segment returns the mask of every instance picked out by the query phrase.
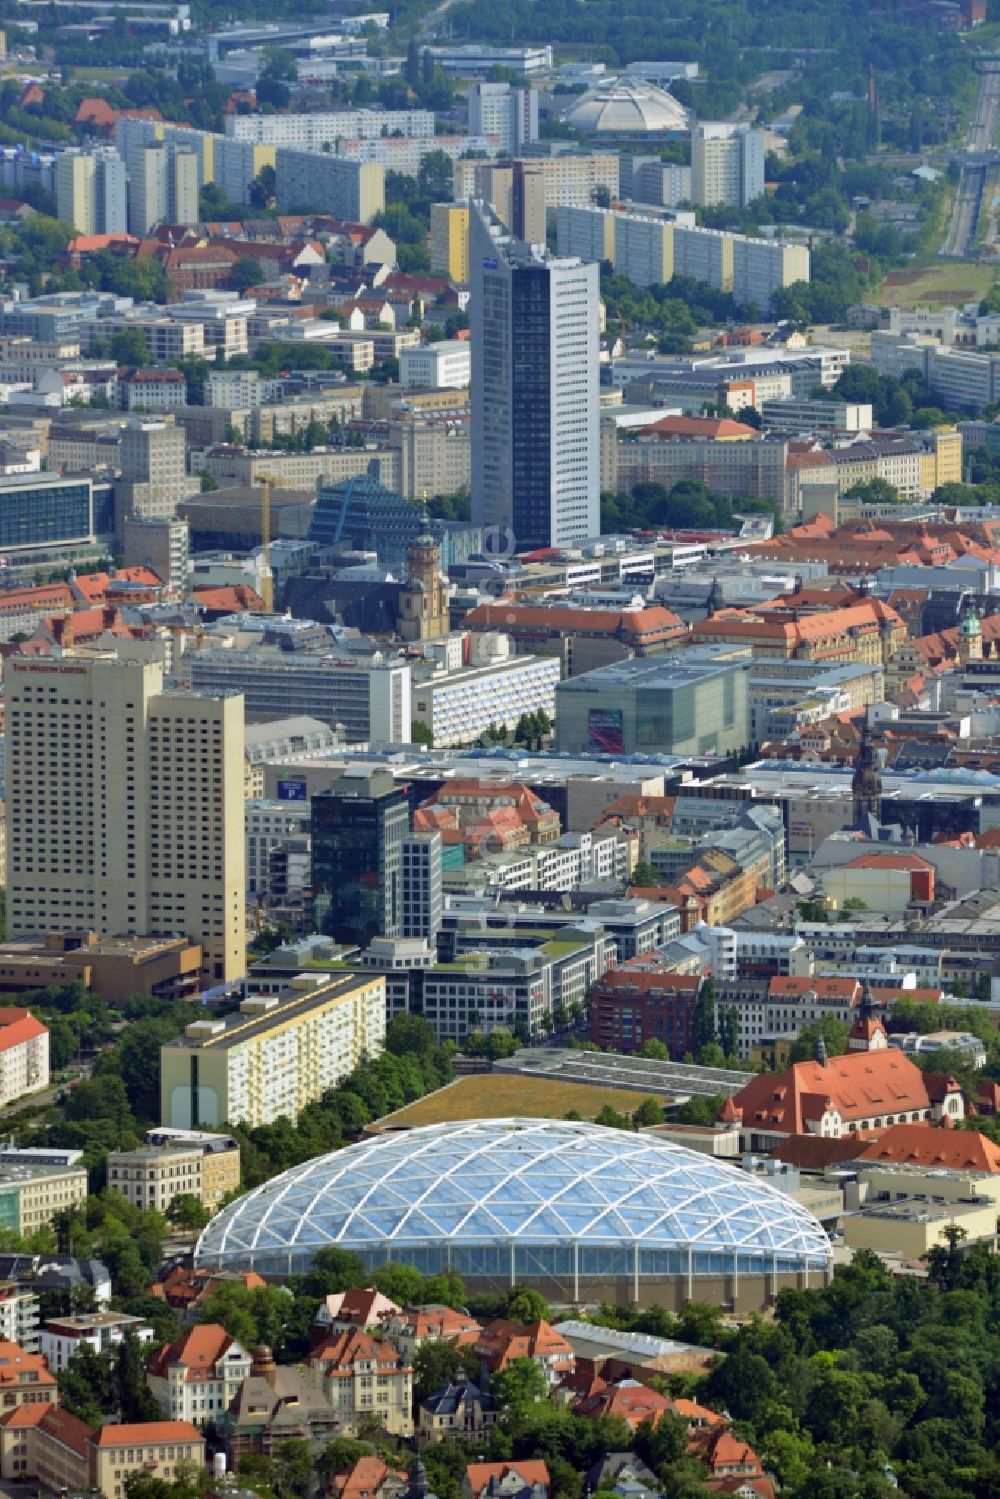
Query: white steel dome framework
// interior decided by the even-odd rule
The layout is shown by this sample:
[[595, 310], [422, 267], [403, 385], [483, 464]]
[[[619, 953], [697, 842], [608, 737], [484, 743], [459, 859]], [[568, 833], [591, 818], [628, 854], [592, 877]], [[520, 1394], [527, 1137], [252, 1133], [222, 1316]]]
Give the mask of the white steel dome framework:
[[197, 1264], [248, 1269], [275, 1276], [305, 1270], [320, 1249], [332, 1245], [357, 1252], [370, 1270], [390, 1261], [405, 1262], [428, 1275], [450, 1270], [479, 1285], [530, 1284], [573, 1301], [595, 1293], [628, 1301], [680, 1301], [696, 1294], [737, 1305], [763, 1305], [782, 1284], [819, 1284], [829, 1273], [832, 1247], [819, 1222], [790, 1196], [730, 1165], [657, 1138], [579, 1122], [509, 1119], [444, 1124], [380, 1135], [291, 1169], [225, 1208], [203, 1231], [196, 1250]]

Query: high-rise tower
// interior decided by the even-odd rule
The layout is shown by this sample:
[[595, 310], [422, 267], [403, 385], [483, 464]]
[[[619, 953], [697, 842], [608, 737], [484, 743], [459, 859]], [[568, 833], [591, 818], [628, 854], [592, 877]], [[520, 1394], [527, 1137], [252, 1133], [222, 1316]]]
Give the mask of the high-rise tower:
[[470, 205], [471, 262], [472, 420], [472, 519], [503, 534], [505, 551], [562, 544], [599, 534], [600, 471], [598, 326], [599, 266], [573, 258], [551, 258], [543, 248], [518, 241], [485, 203], [478, 199]]

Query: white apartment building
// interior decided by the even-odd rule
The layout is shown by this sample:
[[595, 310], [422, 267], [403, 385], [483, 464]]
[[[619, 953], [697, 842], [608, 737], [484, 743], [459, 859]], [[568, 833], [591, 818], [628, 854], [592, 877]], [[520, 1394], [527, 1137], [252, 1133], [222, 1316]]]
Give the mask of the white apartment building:
[[225, 368], [209, 372], [205, 390], [205, 405], [229, 410], [254, 409], [271, 401], [280, 395], [282, 381], [268, 379], [255, 370], [233, 370]]
[[386, 1023], [385, 979], [353, 973], [303, 973], [278, 995], [253, 995], [244, 1000], [237, 1011], [223, 1017], [193, 1021], [180, 1039], [161, 1047], [161, 1117], [165, 1125], [184, 1129], [215, 1128], [227, 1120], [254, 1126], [273, 1122], [284, 1115], [294, 1121], [306, 1104], [322, 1096], [363, 1061], [378, 1056], [383, 1049]]
[[418, 676], [413, 685], [412, 716], [432, 731], [436, 749], [473, 742], [493, 723], [513, 729], [522, 715], [544, 709], [551, 718], [555, 708], [555, 688], [560, 676], [560, 662], [554, 657], [517, 656], [488, 665], [475, 666], [451, 672], [439, 671], [422, 679]]
[[[45, 1025], [27, 1010], [20, 1008], [0, 1009], [0, 1107], [22, 1097], [26, 1094], [47, 1087], [50, 1079], [49, 1062], [49, 1032]], [[6, 807], [10, 807], [11, 798], [17, 793], [8, 779]]]
[[141, 1318], [118, 1312], [97, 1312], [87, 1314], [73, 1315], [50, 1320], [38, 1331], [36, 1348], [46, 1359], [49, 1367], [55, 1374], [66, 1368], [71, 1360], [82, 1347], [87, 1346], [99, 1354], [118, 1346], [130, 1331], [143, 1343], [152, 1343], [154, 1336], [153, 1329], [143, 1323]]
[[12, 937], [89, 929], [102, 936], [183, 932], [203, 946], [203, 977], [216, 982], [241, 976], [245, 967], [244, 916], [245, 890], [243, 810], [243, 701], [237, 694], [220, 699], [182, 691], [165, 692], [161, 665], [124, 663], [112, 656], [67, 652], [57, 661], [12, 660], [6, 670], [6, 806], [8, 858], [8, 931]]
[[251, 1355], [219, 1325], [210, 1323], [192, 1328], [171, 1344], [160, 1348], [151, 1360], [147, 1372], [147, 1384], [168, 1421], [188, 1421], [200, 1428], [221, 1417], [231, 1404], [244, 1380], [250, 1376]]
[[338, 155], [346, 160], [380, 163], [387, 170], [411, 176], [418, 176], [424, 158], [432, 153], [441, 152], [454, 162], [468, 153], [475, 153], [476, 157], [495, 158], [500, 152], [499, 140], [495, 135], [478, 134], [457, 136], [362, 138], [340, 140], [337, 146]]
[[402, 350], [399, 359], [401, 387], [405, 389], [415, 387], [461, 389], [468, 389], [471, 372], [471, 348], [468, 340], [455, 339], [421, 345], [416, 348]]
[[181, 1146], [158, 1148], [147, 1144], [130, 1151], [112, 1151], [108, 1157], [108, 1185], [141, 1210], [155, 1210], [163, 1215], [176, 1197], [190, 1196], [200, 1201], [202, 1196], [202, 1150], [198, 1147], [185, 1148]]
[[374, 740], [405, 742], [409, 739], [411, 716], [411, 666], [391, 660], [348, 659], [332, 650], [324, 654], [290, 653], [269, 649], [205, 648], [188, 659], [194, 689], [210, 692], [238, 691], [244, 695], [247, 713], [257, 716], [311, 715], [331, 725], [342, 724], [345, 742], [359, 743]]
[[402, 109], [396, 110], [357, 109], [310, 113], [230, 115], [225, 120], [226, 137], [240, 141], [262, 143], [319, 152], [324, 145], [333, 145], [343, 139], [378, 139], [398, 134], [408, 137], [432, 137], [435, 130], [434, 111], [422, 109]]
[[0, 1287], [0, 1342], [16, 1344], [27, 1352], [36, 1353], [40, 1352], [39, 1329], [39, 1298], [35, 1292], [12, 1283]]

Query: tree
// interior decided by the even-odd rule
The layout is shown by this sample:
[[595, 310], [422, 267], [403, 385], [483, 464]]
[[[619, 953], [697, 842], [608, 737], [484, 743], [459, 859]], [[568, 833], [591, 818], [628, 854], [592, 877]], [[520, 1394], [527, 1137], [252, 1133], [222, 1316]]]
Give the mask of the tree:
[[150, 359], [149, 347], [145, 335], [138, 329], [123, 329], [111, 336], [110, 343], [110, 355], [119, 366], [133, 368], [147, 365]]
[[426, 154], [421, 161], [417, 181], [419, 196], [431, 202], [446, 202], [451, 200], [454, 180], [454, 172], [453, 163], [447, 153], [441, 150], [434, 150]]
[[413, 718], [411, 722], [410, 733], [410, 743], [419, 744], [430, 748], [434, 748], [434, 735], [429, 726], [419, 719]]
[[653, 1060], [666, 1061], [670, 1060], [669, 1051], [665, 1044], [656, 1038], [648, 1038], [639, 1049], [639, 1055], [644, 1058]]
[[792, 1043], [789, 1052], [789, 1063], [811, 1060], [815, 1057], [818, 1045], [821, 1039], [828, 1057], [843, 1055], [847, 1050], [849, 1029], [845, 1022], [841, 1021], [834, 1016], [824, 1016], [819, 1020], [805, 1025]]
[[535, 1404], [544, 1400], [548, 1392], [546, 1376], [540, 1366], [531, 1358], [522, 1357], [512, 1360], [508, 1366], [493, 1377], [491, 1389], [507, 1421], [519, 1421], [527, 1415]]
[[710, 975], [702, 980], [695, 1003], [692, 1017], [691, 1038], [691, 1047], [697, 1059], [704, 1047], [717, 1044], [717, 1035], [714, 981]]
[[414, 1383], [414, 1398], [419, 1402], [431, 1394], [447, 1386], [459, 1369], [465, 1367], [467, 1356], [453, 1342], [442, 1339], [426, 1339], [413, 1355]]
[[244, 256], [239, 258], [233, 265], [229, 278], [230, 284], [234, 290], [242, 294], [250, 287], [261, 283], [264, 279], [263, 270], [259, 261], [253, 258]]
[[647, 1098], [633, 1114], [635, 1126], [645, 1128], [663, 1124], [663, 1110], [660, 1104], [653, 1098]]
[[160, 1419], [162, 1413], [146, 1382], [147, 1349], [130, 1327], [113, 1354], [112, 1384], [116, 1409], [123, 1422], [140, 1422]]
[[629, 879], [630, 886], [642, 888], [652, 888], [658, 886], [661, 882], [660, 877], [654, 867], [646, 861], [640, 859], [636, 864]]
[[175, 1227], [193, 1232], [199, 1232], [207, 1224], [211, 1215], [199, 1198], [191, 1194], [182, 1194], [175, 1197], [166, 1209], [166, 1217]]
[[260, 210], [266, 210], [273, 206], [276, 196], [276, 177], [275, 168], [266, 163], [249, 183], [248, 192], [249, 201], [251, 206]]
[[511, 1321], [523, 1324], [529, 1324], [548, 1319], [551, 1315], [549, 1304], [541, 1293], [531, 1288], [514, 1285], [507, 1298], [506, 1317]]

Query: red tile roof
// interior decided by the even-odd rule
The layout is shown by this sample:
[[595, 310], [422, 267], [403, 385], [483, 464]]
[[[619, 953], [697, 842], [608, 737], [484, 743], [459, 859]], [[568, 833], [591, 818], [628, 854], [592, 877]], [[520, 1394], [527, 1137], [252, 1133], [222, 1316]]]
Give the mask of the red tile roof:
[[124, 1446], [138, 1446], [182, 1441], [204, 1443], [204, 1436], [192, 1424], [181, 1420], [169, 1421], [155, 1421], [116, 1425], [103, 1425], [96, 1434], [95, 1445], [101, 1448]]
[[5, 1051], [48, 1034], [47, 1027], [27, 1010], [11, 1009], [0, 1010], [0, 1051]]
[[926, 1124], [908, 1123], [893, 1125], [881, 1131], [878, 1138], [865, 1146], [859, 1157], [869, 1161], [905, 1163], [956, 1170], [969, 1170], [1000, 1173], [1000, 1147], [981, 1133], [959, 1129], [932, 1127]]
[[502, 1480], [512, 1474], [521, 1480], [526, 1488], [538, 1483], [550, 1489], [551, 1480], [546, 1463], [541, 1459], [492, 1463], [471, 1463], [466, 1466], [466, 1479], [474, 1499], [479, 1497], [492, 1479]]
[[633, 1431], [645, 1420], [654, 1425], [671, 1407], [671, 1401], [665, 1396], [635, 1380], [626, 1379], [618, 1383], [604, 1386], [573, 1404], [574, 1414], [593, 1420], [614, 1416], [624, 1420]]
[[797, 1063], [780, 1075], [759, 1075], [728, 1100], [731, 1114], [741, 1113], [744, 1125], [770, 1132], [794, 1135], [809, 1133], [809, 1124], [818, 1124], [828, 1106], [838, 1109], [845, 1127], [848, 1123], [905, 1112], [923, 1112], [931, 1109], [935, 1100], [934, 1079], [895, 1047], [879, 1051], [859, 1051], [832, 1058], [824, 1065], [812, 1060]]
[[216, 1367], [225, 1354], [235, 1345], [235, 1341], [222, 1325], [209, 1323], [195, 1326], [172, 1343], [160, 1347], [150, 1360], [148, 1367], [150, 1375], [165, 1378], [170, 1368], [180, 1366], [186, 1369], [185, 1380], [192, 1382], [214, 1377]]

